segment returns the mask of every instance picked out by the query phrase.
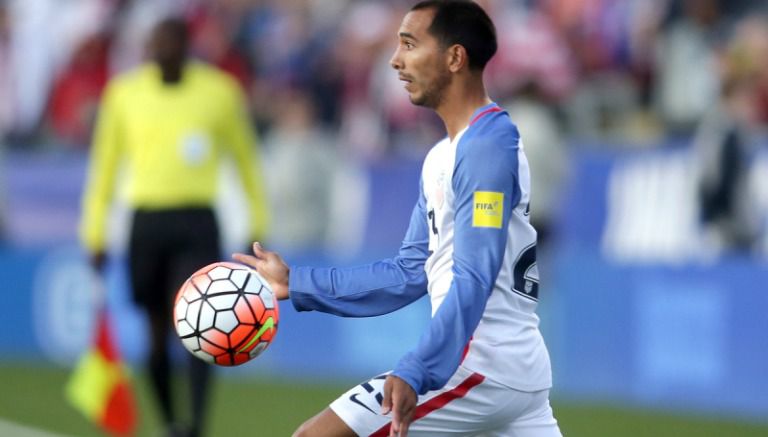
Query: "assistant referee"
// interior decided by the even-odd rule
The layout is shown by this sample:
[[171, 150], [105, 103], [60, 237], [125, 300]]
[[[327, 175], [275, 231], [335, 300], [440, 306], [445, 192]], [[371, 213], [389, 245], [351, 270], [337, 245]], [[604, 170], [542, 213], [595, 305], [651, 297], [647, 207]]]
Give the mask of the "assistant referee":
[[209, 65], [188, 59], [188, 29], [183, 19], [167, 18], [156, 26], [150, 40], [151, 61], [112, 80], [105, 90], [94, 134], [92, 152], [84, 196], [80, 236], [94, 267], [100, 271], [104, 266], [108, 215], [119, 171], [123, 171], [127, 200], [134, 211], [129, 246], [130, 277], [134, 301], [147, 312], [150, 334], [149, 377], [169, 436], [198, 436], [202, 434], [206, 395], [210, 379], [210, 366], [190, 355], [191, 424], [182, 424], [173, 406], [168, 339], [171, 328], [171, 305], [175, 289], [196, 269], [221, 258], [219, 230], [213, 208], [222, 156], [229, 153], [234, 159], [248, 200], [252, 238], [259, 239], [265, 235], [268, 218], [264, 184], [256, 169], [259, 164], [255, 140], [240, 87], [233, 78]]

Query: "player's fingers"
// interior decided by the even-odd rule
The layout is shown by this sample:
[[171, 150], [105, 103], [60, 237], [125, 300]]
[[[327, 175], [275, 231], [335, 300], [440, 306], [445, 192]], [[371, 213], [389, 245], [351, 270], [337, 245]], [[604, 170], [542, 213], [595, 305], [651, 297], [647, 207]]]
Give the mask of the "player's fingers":
[[391, 406], [392, 412], [392, 420], [390, 430], [390, 437], [397, 437], [401, 435], [402, 427], [402, 411], [401, 399], [398, 393], [393, 389]]
[[393, 395], [393, 418], [396, 415], [398, 421], [398, 425], [397, 429], [399, 437], [407, 437], [409, 426], [412, 420], [415, 410], [415, 403], [413, 403], [407, 392], [398, 389]]
[[401, 422], [400, 425], [398, 432], [396, 435], [398, 437], [407, 437], [407, 433], [408, 429], [407, 424], [406, 424], [403, 422]]
[[398, 422], [394, 419], [394, 415], [393, 413], [393, 418], [390, 427], [390, 432], [389, 437], [398, 437], [400, 429], [399, 422]]
[[381, 406], [381, 414], [384, 415], [388, 414], [391, 410], [392, 406], [391, 399], [392, 385], [388, 377], [384, 384], [383, 391], [383, 398]]
[[263, 261], [259, 259], [254, 256], [240, 253], [232, 253], [232, 258], [259, 271], [259, 268], [263, 262]]
[[410, 418], [405, 418], [400, 422], [399, 431], [399, 437], [407, 437], [410, 422]]

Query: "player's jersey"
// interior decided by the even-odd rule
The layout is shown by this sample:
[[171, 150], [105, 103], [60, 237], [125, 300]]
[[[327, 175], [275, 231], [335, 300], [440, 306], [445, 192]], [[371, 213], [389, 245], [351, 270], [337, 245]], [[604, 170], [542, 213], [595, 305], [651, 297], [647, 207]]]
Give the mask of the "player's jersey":
[[469, 125], [452, 140], [444, 139], [429, 152], [422, 170], [420, 197], [413, 211], [409, 228], [397, 257], [368, 265], [345, 269], [292, 268], [289, 283], [292, 302], [298, 310], [318, 310], [346, 316], [366, 316], [386, 313], [406, 305], [428, 292], [432, 306], [432, 320], [416, 348], [401, 359], [392, 373], [407, 381], [420, 394], [442, 387], [460, 365], [500, 383], [522, 391], [542, 390], [551, 387], [550, 361], [537, 324], [539, 320], [535, 313], [538, 296], [538, 271], [536, 265], [536, 233], [528, 219], [530, 185], [528, 165], [521, 146], [518, 132], [506, 113], [494, 103], [477, 110]]

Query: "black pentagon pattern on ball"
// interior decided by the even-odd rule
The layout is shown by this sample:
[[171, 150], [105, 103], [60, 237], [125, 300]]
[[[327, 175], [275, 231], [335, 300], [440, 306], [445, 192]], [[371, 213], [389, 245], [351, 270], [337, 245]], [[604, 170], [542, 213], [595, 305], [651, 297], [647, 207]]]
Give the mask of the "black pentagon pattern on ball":
[[[258, 318], [253, 308], [245, 297], [245, 294], [261, 295], [264, 285], [258, 280], [252, 280], [252, 275], [248, 269], [234, 269], [223, 266], [217, 266], [206, 273], [210, 281], [204, 289], [196, 282], [192, 281], [193, 288], [199, 293], [190, 302], [185, 294], [181, 297], [187, 305], [185, 314], [176, 323], [186, 323], [191, 331], [180, 336], [186, 347], [194, 354], [208, 362], [212, 359], [217, 360], [226, 354], [232, 363], [239, 347], [248, 342], [248, 335], [236, 345], [229, 344], [229, 335], [239, 325], [258, 326]], [[240, 300], [244, 300], [253, 322], [241, 320], [234, 311], [235, 306]], [[201, 346], [203, 342], [223, 351], [214, 355], [202, 350]], [[213, 332], [220, 333], [216, 337], [224, 340], [225, 344], [209, 340], [204, 334], [210, 337]], [[263, 304], [270, 309], [274, 307], [271, 299]], [[189, 323], [188, 319], [189, 315], [196, 316], [195, 323]]]

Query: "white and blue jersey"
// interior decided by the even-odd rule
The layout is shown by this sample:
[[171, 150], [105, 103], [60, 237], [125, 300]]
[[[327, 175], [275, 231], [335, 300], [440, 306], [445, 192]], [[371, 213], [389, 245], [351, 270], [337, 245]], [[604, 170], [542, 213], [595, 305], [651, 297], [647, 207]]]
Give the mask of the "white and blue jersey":
[[432, 320], [415, 348], [401, 359], [392, 373], [406, 381], [420, 394], [443, 387], [460, 366], [513, 389], [532, 392], [551, 388], [551, 374], [549, 357], [538, 327], [540, 321], [535, 313], [538, 296], [538, 272], [536, 264], [536, 232], [529, 222], [528, 211], [530, 191], [529, 170], [517, 129], [504, 111], [493, 103], [476, 110], [468, 126], [451, 141], [447, 138], [435, 145], [427, 155], [422, 170], [420, 195], [412, 214], [410, 224], [397, 256], [367, 265], [349, 268], [292, 267], [289, 280], [290, 298], [298, 311], [315, 310], [343, 316], [360, 317], [380, 315], [394, 311], [429, 293], [432, 309]]

